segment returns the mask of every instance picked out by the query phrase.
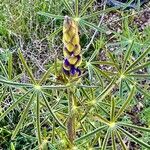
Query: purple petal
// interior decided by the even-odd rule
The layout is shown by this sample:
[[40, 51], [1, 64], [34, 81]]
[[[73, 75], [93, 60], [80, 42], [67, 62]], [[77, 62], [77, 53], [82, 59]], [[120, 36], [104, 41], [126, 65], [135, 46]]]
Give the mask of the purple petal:
[[69, 71], [64, 69], [63, 67], [63, 72], [67, 75], [69, 75]]
[[78, 68], [77, 67], [76, 72], [78, 72], [78, 76], [82, 75], [81, 74], [81, 70]]
[[65, 58], [64, 63], [66, 66], [70, 66], [70, 64], [67, 58], [66, 60]]
[[79, 55], [77, 55], [77, 59], [80, 60], [81, 58], [81, 56]]
[[71, 73], [73, 76], [76, 72], [76, 68], [73, 66], [71, 66], [70, 74]]
[[74, 54], [74, 52], [70, 52], [70, 56], [73, 56]]

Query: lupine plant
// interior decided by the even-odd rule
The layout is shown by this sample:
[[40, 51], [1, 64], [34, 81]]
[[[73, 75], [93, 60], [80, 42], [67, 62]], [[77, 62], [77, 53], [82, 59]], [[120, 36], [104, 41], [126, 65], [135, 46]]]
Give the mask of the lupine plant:
[[[22, 72], [19, 74], [13, 74], [13, 56], [11, 53], [7, 64], [0, 61], [0, 101], [1, 105], [0, 112], [0, 121], [9, 120], [12, 116], [14, 111], [20, 110], [18, 115], [17, 126], [12, 126], [10, 131], [6, 131], [9, 133], [10, 149], [15, 149], [17, 146], [17, 135], [22, 135], [32, 141], [25, 149], [35, 149], [48, 150], [46, 149], [59, 150], [65, 149], [72, 150], [93, 150], [97, 149], [104, 150], [109, 149], [116, 150], [118, 149], [129, 150], [128, 142], [133, 141], [143, 149], [150, 149], [150, 143], [149, 139], [146, 141], [141, 140], [145, 133], [150, 134], [150, 128], [146, 126], [141, 126], [133, 124], [131, 120], [126, 118], [128, 111], [132, 109], [133, 105], [137, 103], [136, 95], [140, 93], [148, 100], [150, 99], [150, 95], [148, 91], [149, 87], [147, 86], [142, 86], [143, 78], [149, 79], [150, 75], [147, 71], [150, 65], [149, 57], [147, 57], [150, 53], [150, 48], [148, 45], [136, 59], [133, 59], [134, 39], [130, 40], [126, 47], [125, 54], [123, 58], [118, 57], [118, 55], [111, 52], [107, 47], [103, 47], [106, 54], [106, 61], [97, 60], [97, 56], [102, 46], [101, 42], [97, 42], [94, 53], [87, 59], [83, 57], [84, 54], [80, 45], [79, 28], [84, 28], [83, 24], [100, 31], [104, 31], [103, 29], [93, 24], [83, 20], [81, 18], [91, 17], [98, 14], [99, 12], [83, 17], [87, 9], [95, 0], [90, 0], [80, 13], [78, 13], [78, 0], [76, 0], [75, 15], [67, 0], [62, 1], [73, 16], [58, 16], [50, 14], [41, 13], [57, 19], [64, 19], [63, 28], [63, 39], [62, 37], [63, 47], [62, 49], [64, 58], [61, 62], [55, 61], [45, 73], [38, 79], [34, 77], [33, 72], [26, 61], [20, 49], [18, 49], [18, 54], [21, 64]], [[28, 77], [28, 81], [24, 83], [20, 81], [24, 72]], [[5, 100], [9, 98], [12, 102], [9, 106], [5, 106]], [[145, 72], [141, 71], [143, 69], [147, 70]], [[30, 130], [29, 133], [25, 131]], [[100, 66], [106, 66], [104, 68]]]

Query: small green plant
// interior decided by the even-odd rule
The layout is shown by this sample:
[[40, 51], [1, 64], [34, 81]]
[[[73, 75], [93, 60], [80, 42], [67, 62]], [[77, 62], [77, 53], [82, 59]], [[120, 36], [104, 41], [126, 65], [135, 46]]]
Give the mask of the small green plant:
[[[144, 47], [140, 47], [141, 54], [134, 55], [136, 37], [132, 36], [126, 45], [123, 45], [124, 50], [123, 55], [116, 54], [110, 51], [105, 42], [105, 37], [101, 37], [93, 44], [94, 50], [88, 58], [84, 57], [85, 52], [89, 49], [81, 50], [78, 30], [81, 26], [83, 32], [87, 26], [98, 31], [106, 32], [106, 30], [86, 20], [98, 15], [99, 13], [113, 10], [116, 8], [110, 8], [106, 10], [88, 14], [87, 10], [94, 2], [94, 0], [89, 0], [83, 9], [79, 12], [78, 0], [75, 0], [75, 10], [74, 12], [67, 0], [62, 0], [62, 2], [70, 14], [70, 16], [63, 16], [40, 12], [39, 14], [60, 20], [64, 20], [64, 25], [49, 36], [52, 37], [63, 30], [63, 42], [64, 46], [63, 51], [64, 60], [59, 61], [56, 59], [39, 79], [35, 77], [31, 68], [25, 59], [20, 49], [18, 49], [18, 55], [21, 62], [21, 73], [15, 74], [13, 64], [14, 60], [13, 54], [10, 54], [7, 62], [0, 60], [0, 141], [3, 141], [2, 146], [6, 149], [35, 149], [46, 150], [50, 149], [55, 150], [61, 150], [65, 149], [72, 150], [93, 150], [97, 149], [104, 150], [109, 149], [116, 150], [118, 149], [129, 150], [128, 142], [135, 142], [142, 149], [150, 149], [150, 143], [149, 138], [150, 132], [150, 128], [146, 126], [135, 125], [127, 115], [133, 107], [133, 104], [137, 104], [137, 100], [136, 95], [139, 93], [143, 95], [146, 100], [150, 100], [149, 87], [140, 83], [145, 79], [149, 80], [150, 76], [147, 70], [150, 68], [150, 62], [148, 56], [150, 53], [150, 48], [148, 44]], [[98, 56], [102, 48], [105, 53], [106, 59], [101, 61]], [[21, 82], [24, 74], [28, 77], [26, 82]], [[120, 37], [126, 36], [126, 30]], [[113, 32], [114, 35], [119, 36], [118, 33]], [[148, 116], [144, 115], [148, 122]], [[132, 35], [128, 32], [127, 36]], [[8, 105], [9, 100], [12, 102]], [[148, 110], [143, 113], [148, 113]]]

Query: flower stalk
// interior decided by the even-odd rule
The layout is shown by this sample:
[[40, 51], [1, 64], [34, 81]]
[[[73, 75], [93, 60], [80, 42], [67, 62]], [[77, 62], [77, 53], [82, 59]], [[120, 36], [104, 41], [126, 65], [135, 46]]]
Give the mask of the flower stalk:
[[68, 138], [71, 144], [72, 147], [73, 145], [73, 144], [76, 134], [75, 123], [76, 121], [75, 112], [73, 108], [75, 104], [75, 100], [72, 92], [69, 88], [68, 90], [68, 95], [69, 99], [68, 104], [68, 110], [69, 118], [68, 116], [67, 126]]
[[[63, 64], [63, 71], [65, 79], [67, 79], [67, 82], [72, 82], [72, 80], [78, 78], [81, 74], [79, 67], [82, 62], [81, 48], [80, 45], [79, 40], [78, 27], [77, 22], [71, 19], [70, 17], [66, 16], [65, 17], [63, 25], [63, 41], [64, 45], [63, 50], [64, 59]], [[68, 138], [71, 144], [71, 148], [74, 144], [73, 143], [75, 139], [76, 131], [75, 129], [76, 115], [74, 108], [75, 104], [75, 98], [73, 92], [74, 94], [75, 90], [72, 86], [72, 88], [69, 87], [67, 91], [68, 97], [68, 117], [67, 126]]]

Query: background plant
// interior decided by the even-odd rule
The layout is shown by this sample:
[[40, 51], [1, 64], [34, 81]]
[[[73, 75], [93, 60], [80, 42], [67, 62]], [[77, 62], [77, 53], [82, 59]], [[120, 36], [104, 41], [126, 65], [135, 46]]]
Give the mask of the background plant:
[[[114, 149], [122, 147], [124, 149], [129, 149], [128, 146], [129, 141], [135, 141], [136, 143], [141, 145], [141, 149], [149, 148], [149, 139], [144, 136], [149, 137], [149, 129], [146, 124], [142, 125], [144, 127], [134, 125], [128, 114], [134, 107], [133, 106], [137, 104], [137, 94], [143, 94], [146, 105], [148, 105], [149, 97], [150, 97], [148, 92], [149, 88], [148, 83], [150, 77], [149, 72], [149, 57], [147, 57], [150, 52], [149, 44], [144, 44], [144, 47], [138, 47], [139, 51], [135, 56], [134, 52], [136, 49], [137, 38], [135, 36], [128, 34], [128, 20], [123, 21], [126, 26], [123, 34], [113, 33], [121, 43], [120, 49], [124, 49], [124, 56], [120, 55], [116, 52], [110, 52], [107, 43], [107, 39], [103, 32], [94, 43], [92, 42], [94, 48], [89, 51], [89, 48], [84, 47], [83, 52], [84, 59], [82, 65], [82, 72], [86, 72], [81, 77], [81, 82], [70, 84], [64, 84], [59, 82], [62, 63], [58, 60], [57, 60], [49, 65], [49, 69], [39, 78], [35, 77], [32, 72], [33, 68], [29, 67], [22, 54], [21, 50], [18, 50], [18, 54], [21, 61], [19, 73], [14, 71], [14, 67], [12, 62], [14, 62], [12, 55], [8, 55], [8, 61], [3, 61], [0, 63], [1, 73], [0, 79], [1, 87], [1, 113], [0, 117], [1, 123], [2, 146], [6, 149], [8, 147], [19, 149], [38, 149], [38, 147], [42, 148], [59, 149], [86, 149], [103, 149], [110, 148]], [[66, 131], [66, 123], [68, 116], [68, 95], [66, 91], [69, 88], [76, 88], [73, 96], [76, 101], [73, 107], [73, 111], [75, 112], [77, 121], [76, 126], [76, 138], [73, 146], [69, 140]], [[79, 22], [83, 30], [80, 31], [86, 31], [85, 25], [90, 27], [90, 31], [92, 29], [105, 32], [107, 28], [101, 28], [94, 23], [90, 23], [81, 18], [77, 15], [74, 19]], [[98, 56], [102, 49], [106, 54], [106, 60], [100, 60]], [[90, 1], [82, 10], [84, 14], [94, 1]], [[21, 79], [24, 72], [28, 75], [27, 81], [23, 83]], [[67, 1], [62, 1], [69, 11], [67, 12], [71, 12], [70, 5]], [[45, 14], [56, 19], [63, 19], [63, 17]], [[56, 36], [57, 33], [61, 31], [61, 28], [49, 36]], [[92, 17], [99, 14], [99, 12], [97, 12], [87, 16]], [[143, 79], [147, 79], [146, 84], [142, 85]], [[20, 147], [22, 143], [26, 143], [24, 147]], [[9, 146], [6, 140], [12, 143]], [[76, 13], [78, 1], [76, 1]], [[92, 52], [91, 56], [86, 55]], [[10, 99], [11, 104], [7, 103]], [[13, 118], [17, 118], [17, 120], [13, 120]], [[124, 45], [124, 40], [127, 41]], [[139, 54], [140, 50], [143, 53]]]

